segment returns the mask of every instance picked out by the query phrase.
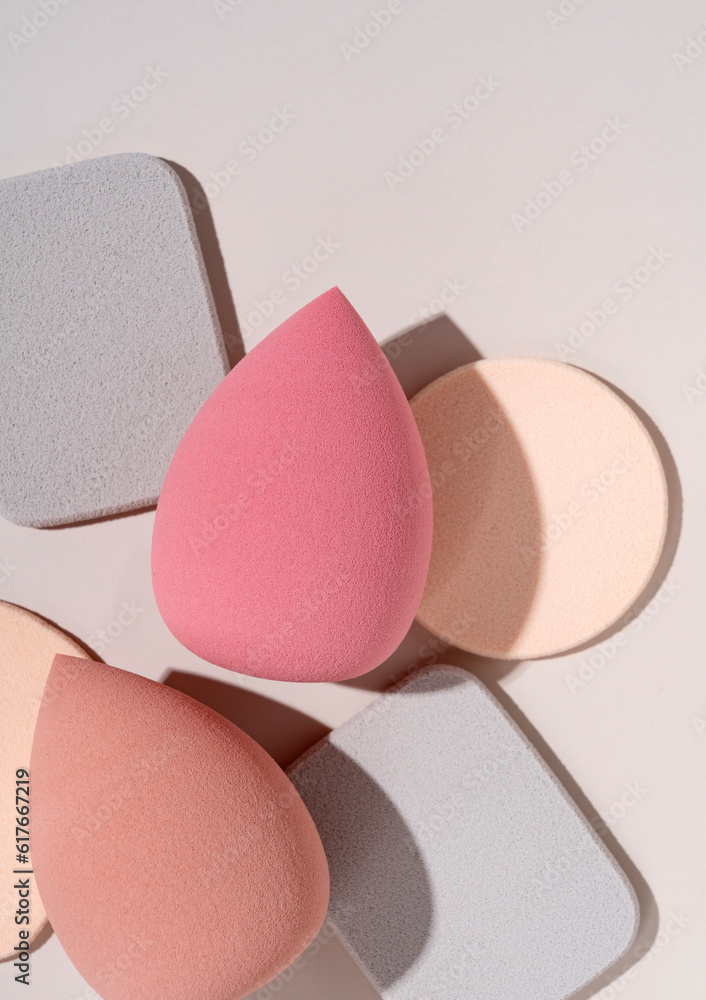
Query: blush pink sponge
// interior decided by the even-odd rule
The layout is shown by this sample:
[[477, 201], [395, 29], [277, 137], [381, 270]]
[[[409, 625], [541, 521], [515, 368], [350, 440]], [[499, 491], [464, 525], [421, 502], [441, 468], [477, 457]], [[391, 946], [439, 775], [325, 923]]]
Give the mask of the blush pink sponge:
[[307, 810], [286, 776], [258, 744], [223, 717], [185, 695], [140, 676], [76, 657], [56, 656], [50, 672], [38, 715], [30, 766], [32, 814], [31, 853], [39, 891], [56, 934], [75, 967], [103, 1000], [240, 1000], [284, 970], [312, 941], [325, 917], [328, 898], [328, 867], [319, 837]]
[[401, 641], [412, 622], [423, 591], [431, 550], [432, 512], [426, 458], [408, 402], [384, 354], [357, 313], [338, 289], [332, 289], [296, 313], [250, 352], [212, 394], [190, 425], [170, 465], [157, 508], [152, 547], [153, 584], [158, 606], [169, 629], [190, 650], [210, 662], [253, 676], [295, 681], [336, 681], [360, 675], [379, 665]]

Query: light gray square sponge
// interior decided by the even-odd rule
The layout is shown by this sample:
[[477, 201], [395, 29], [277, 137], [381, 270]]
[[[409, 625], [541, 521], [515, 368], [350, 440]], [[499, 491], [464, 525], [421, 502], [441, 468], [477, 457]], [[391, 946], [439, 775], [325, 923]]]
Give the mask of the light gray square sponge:
[[339, 728], [291, 767], [290, 775], [318, 827], [329, 862], [331, 879], [330, 920], [344, 944], [386, 1000], [564, 1000], [618, 960], [628, 949], [638, 928], [637, 898], [622, 871], [524, 735], [483, 685], [459, 668], [442, 666], [420, 670]]
[[144, 154], [119, 154], [0, 181], [0, 514], [21, 525], [48, 526], [138, 509], [156, 503], [170, 459], [193, 417], [228, 370], [225, 350], [186, 194], [176, 174], [163, 160]]

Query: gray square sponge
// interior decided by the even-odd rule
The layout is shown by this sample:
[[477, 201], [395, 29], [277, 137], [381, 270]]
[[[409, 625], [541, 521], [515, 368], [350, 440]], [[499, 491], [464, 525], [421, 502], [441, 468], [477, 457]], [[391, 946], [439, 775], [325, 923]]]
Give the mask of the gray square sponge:
[[330, 920], [343, 942], [385, 1000], [472, 1000], [564, 1000], [618, 960], [629, 947], [637, 931], [638, 911], [635, 895], [622, 871], [524, 735], [483, 685], [459, 668], [442, 666], [420, 670], [339, 728], [291, 767], [290, 776], [318, 827], [329, 862], [331, 879]]
[[0, 181], [0, 515], [19, 524], [41, 527], [73, 522], [149, 506], [156, 503], [170, 459], [193, 417], [228, 370], [226, 354], [186, 194], [176, 174], [163, 160], [144, 154], [119, 154]]

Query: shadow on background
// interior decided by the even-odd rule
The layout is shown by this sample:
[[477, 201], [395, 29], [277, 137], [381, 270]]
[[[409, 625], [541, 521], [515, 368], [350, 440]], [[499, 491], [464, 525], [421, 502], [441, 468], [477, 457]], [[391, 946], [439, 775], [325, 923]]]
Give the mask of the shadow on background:
[[482, 359], [482, 355], [446, 314], [442, 314], [402, 332], [385, 342], [381, 346], [407, 397], [411, 398], [427, 385], [443, 375], [459, 367]]
[[[492, 448], [481, 450], [474, 460], [474, 468], [488, 484], [488, 501], [492, 504], [492, 486], [510, 461], [517, 486], [513, 503], [505, 505], [499, 533], [504, 537], [504, 552], [488, 570], [484, 584], [483, 600], [489, 608], [496, 605], [505, 609], [505, 643], [509, 645], [518, 636], [531, 605], [538, 580], [541, 528], [538, 504], [532, 478], [521, 447], [508, 428], [503, 456], [504, 468], [495, 468]], [[394, 337], [381, 345], [408, 399], [417, 394], [422, 388], [456, 368], [482, 359], [482, 355], [448, 316], [442, 314]], [[385, 662], [368, 674], [343, 682], [349, 686], [381, 692], [416, 668], [442, 662], [460, 666], [479, 673], [486, 667], [494, 672], [495, 678], [505, 676], [517, 666], [518, 661], [485, 658], [456, 648], [430, 632], [416, 619], [401, 644]], [[440, 568], [440, 576], [451, 577], [454, 563], [462, 561], [467, 545], [474, 543], [466, 536], [449, 539], [448, 550]], [[514, 582], [516, 608], [508, 614], [506, 595], [508, 578]], [[486, 390], [486, 397], [483, 406], [490, 410], [502, 410], [494, 396]], [[436, 472], [431, 462], [430, 473]], [[435, 569], [432, 561], [430, 577]]]
[[282, 768], [286, 767], [329, 732], [325, 726], [308, 716], [284, 704], [256, 693], [219, 680], [187, 672], [172, 670], [162, 679], [164, 684], [193, 698], [224, 716], [259, 743]]
[[244, 348], [234, 305], [207, 195], [197, 178], [181, 165], [169, 160], [164, 160], [176, 173], [184, 186], [191, 209], [200, 246], [231, 368], [235, 366], [244, 356]]
[[[191, 209], [200, 246], [229, 363], [231, 370], [244, 356], [244, 347], [221, 252], [207, 197], [203, 188], [194, 175], [177, 163], [164, 159], [166, 163], [175, 171], [185, 188]], [[64, 524], [47, 526], [41, 529], [51, 531], [80, 526], [90, 525], [137, 515], [155, 509], [155, 505], [151, 505]]]
[[340, 682], [345, 686], [378, 692], [382, 692], [400, 681], [408, 674], [421, 667], [442, 663], [462, 667], [484, 679], [484, 673], [488, 670], [495, 679], [501, 679], [518, 667], [525, 666], [516, 660], [501, 660], [484, 657], [461, 650], [435, 636], [415, 620], [397, 649], [377, 668], [359, 677]]

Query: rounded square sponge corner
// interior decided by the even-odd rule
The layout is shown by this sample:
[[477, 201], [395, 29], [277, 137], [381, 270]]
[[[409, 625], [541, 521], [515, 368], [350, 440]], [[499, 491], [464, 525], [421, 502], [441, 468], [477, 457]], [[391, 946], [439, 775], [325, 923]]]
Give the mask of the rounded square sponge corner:
[[565, 1000], [617, 962], [632, 944], [639, 923], [638, 899], [622, 870], [521, 730], [482, 684], [460, 668], [442, 665], [420, 669], [330, 734], [295, 763], [288, 773], [316, 824], [328, 858], [330, 877], [329, 919], [343, 943], [385, 1000], [465, 1000]]
[[150, 506], [156, 503], [171, 456], [194, 415], [228, 370], [227, 357], [186, 194], [174, 170], [162, 159], [139, 152], [102, 157], [0, 181], [0, 274], [0, 515], [18, 524], [41, 527], [75, 522]]

